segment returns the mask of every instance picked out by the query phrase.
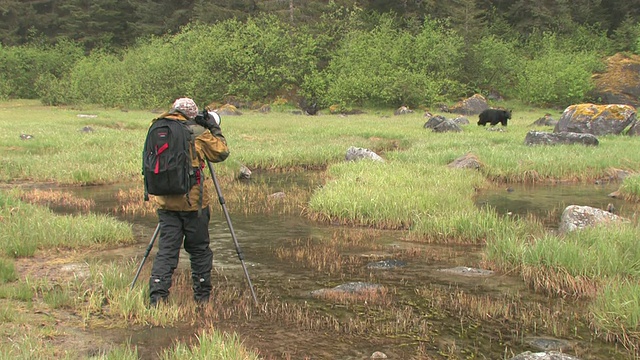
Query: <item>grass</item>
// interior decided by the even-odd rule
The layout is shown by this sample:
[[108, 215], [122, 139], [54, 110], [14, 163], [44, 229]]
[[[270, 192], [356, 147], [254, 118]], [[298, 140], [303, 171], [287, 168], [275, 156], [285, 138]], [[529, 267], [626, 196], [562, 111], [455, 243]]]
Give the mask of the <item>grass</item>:
[[[628, 150], [637, 147], [637, 137], [603, 135], [597, 148], [572, 145], [526, 146], [523, 139], [534, 121], [548, 112], [560, 117], [559, 111], [530, 108], [521, 104], [499, 104], [515, 110], [506, 131], [491, 131], [474, 125], [474, 116], [461, 133], [438, 134], [423, 128], [425, 120], [420, 113], [392, 117], [392, 110], [345, 117], [337, 115], [301, 116], [288, 113], [254, 114], [223, 118], [223, 130], [231, 149], [231, 157], [215, 167], [229, 206], [249, 205], [242, 208], [246, 213], [259, 212], [301, 213], [320, 221], [404, 231], [406, 238], [419, 242], [485, 244], [486, 265], [509, 272], [519, 271], [527, 282], [540, 290], [590, 298], [594, 331], [633, 344], [640, 343], [640, 328], [637, 290], [633, 284], [639, 279], [638, 228], [634, 221], [614, 229], [589, 229], [561, 236], [547, 233], [540, 223], [527, 219], [516, 222], [474, 205], [474, 192], [494, 186], [498, 183], [563, 181], [586, 182], [609, 178], [619, 169], [634, 173], [640, 166], [640, 153]], [[53, 309], [74, 307], [88, 325], [100, 315], [123, 324], [167, 326], [193, 315], [173, 306], [146, 309], [144, 284], [128, 292], [129, 278], [122, 274], [134, 274], [135, 263], [93, 264], [88, 282], [18, 286], [12, 258], [33, 256], [37, 251], [108, 247], [133, 241], [131, 226], [109, 217], [89, 213], [93, 204], [46, 191], [0, 190], [0, 244], [6, 255], [0, 263], [0, 298], [21, 303], [32, 297]], [[147, 111], [123, 111], [94, 108], [43, 107], [34, 101], [1, 102], [0, 165], [0, 183], [50, 183], [78, 185], [140, 182], [140, 152], [148, 124], [155, 114]], [[319, 170], [307, 190], [291, 189], [283, 200], [263, 200], [278, 189], [273, 184], [233, 182], [241, 163], [256, 171]], [[328, 260], [332, 252], [316, 254], [313, 244], [302, 244], [299, 253], [281, 251], [282, 259], [312, 258], [318, 270], [338, 271], [346, 265]], [[343, 161], [349, 146], [369, 148], [386, 158], [384, 163]], [[153, 210], [133, 193], [120, 193], [121, 212], [143, 214]], [[619, 192], [632, 202], [640, 199], [640, 176], [626, 177]], [[468, 153], [476, 155], [482, 165], [479, 171], [449, 168], [447, 164]], [[33, 346], [41, 346], [38, 334], [21, 342], [18, 350], [0, 347], [0, 355], [22, 356]], [[75, 207], [87, 213], [80, 215], [57, 215], [41, 205]], [[202, 341], [198, 347], [177, 346], [174, 354], [196, 357], [199, 350], [214, 346]], [[8, 310], [2, 316], [10, 322], [17, 321]], [[234, 351], [241, 351], [233, 339], [227, 339]], [[176, 298], [174, 304], [184, 304], [190, 299]], [[22, 133], [33, 135], [33, 139], [21, 140]], [[177, 285], [189, 288], [187, 279]], [[79, 131], [89, 125], [94, 132]], [[209, 341], [209, 331], [200, 338]]]
[[0, 222], [0, 246], [8, 257], [25, 257], [32, 256], [37, 249], [60, 248], [70, 249], [94, 246], [112, 246], [116, 244], [131, 243], [133, 239], [131, 226], [106, 215], [93, 214], [81, 215], [57, 215], [47, 208], [19, 201], [18, 195], [3, 190], [0, 194], [0, 218], [9, 220]]
[[191, 359], [198, 360], [217, 359], [240, 360], [258, 360], [259, 356], [243, 349], [241, 340], [234, 334], [224, 334], [219, 332], [212, 328], [201, 331], [197, 338], [197, 343], [190, 346], [187, 344], [179, 343], [171, 349], [166, 351], [162, 354], [161, 359], [166, 360], [172, 360]]

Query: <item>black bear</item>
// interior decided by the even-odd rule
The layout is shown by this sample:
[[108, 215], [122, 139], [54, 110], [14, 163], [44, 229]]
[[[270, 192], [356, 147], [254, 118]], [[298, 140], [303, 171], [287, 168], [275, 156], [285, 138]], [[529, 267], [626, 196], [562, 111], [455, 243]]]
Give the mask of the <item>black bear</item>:
[[496, 126], [499, 122], [503, 126], [507, 126], [507, 120], [511, 118], [511, 110], [488, 109], [479, 114], [479, 120], [477, 124], [484, 126], [488, 123], [492, 126]]

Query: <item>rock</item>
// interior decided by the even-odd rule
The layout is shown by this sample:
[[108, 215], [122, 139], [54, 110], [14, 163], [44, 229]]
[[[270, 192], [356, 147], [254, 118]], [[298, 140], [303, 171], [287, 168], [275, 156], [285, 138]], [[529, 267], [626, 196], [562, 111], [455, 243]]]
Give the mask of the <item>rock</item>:
[[312, 296], [325, 296], [331, 294], [358, 294], [369, 293], [373, 291], [381, 291], [384, 287], [380, 285], [376, 284], [361, 282], [352, 282], [348, 283], [342, 284], [330, 289], [321, 289], [310, 292]]
[[515, 356], [509, 360], [580, 360], [579, 358], [559, 352], [555, 351], [533, 353], [528, 351]]
[[270, 113], [271, 111], [271, 106], [268, 104], [264, 104], [266, 105], [263, 105], [257, 110], [261, 113]]
[[437, 125], [431, 130], [434, 132], [440, 133], [447, 132], [462, 132], [462, 128], [456, 123], [453, 120], [447, 119], [443, 121]]
[[473, 115], [478, 114], [485, 110], [489, 108], [488, 104], [486, 100], [481, 94], [476, 94], [471, 97], [463, 100], [457, 103], [448, 109], [449, 112], [464, 115]]
[[566, 108], [557, 124], [554, 128], [554, 133], [564, 132], [587, 133], [594, 135], [621, 134], [623, 130], [636, 121], [636, 110], [633, 106], [619, 104], [611, 105], [598, 105], [587, 103], [583, 104], [572, 105]]
[[346, 161], [356, 161], [364, 159], [367, 159], [380, 162], [384, 162], [384, 159], [382, 158], [374, 152], [368, 149], [351, 146], [347, 151], [345, 158]]
[[558, 121], [552, 118], [550, 113], [549, 115], [548, 113], [542, 117], [538, 119], [531, 124], [531, 126], [551, 126], [555, 127], [555, 126], [558, 122]]
[[599, 99], [598, 103], [609, 104], [621, 104], [630, 105], [636, 107], [640, 106], [640, 66], [640, 56], [633, 54], [626, 54], [618, 53], [608, 58], [606, 71], [593, 77], [595, 84], [595, 89], [591, 95], [594, 98]]
[[559, 227], [559, 231], [562, 233], [569, 232], [595, 226], [606, 224], [623, 222], [624, 219], [608, 211], [601, 209], [587, 206], [571, 205], [566, 207], [561, 216]]
[[532, 130], [527, 133], [524, 140], [525, 145], [546, 145], [569, 144], [578, 144], [590, 146], [596, 146], [600, 144], [597, 137], [591, 134], [582, 133], [564, 132], [557, 133], [541, 132]]
[[494, 274], [494, 272], [490, 270], [479, 269], [475, 268], [461, 266], [457, 267], [445, 269], [439, 269], [438, 271], [450, 273], [465, 276], [489, 276]]
[[524, 339], [525, 342], [534, 348], [544, 351], [561, 351], [565, 352], [571, 350], [574, 346], [574, 344], [568, 341], [560, 339], [540, 337], [532, 337]]
[[365, 268], [372, 269], [392, 269], [406, 266], [406, 262], [398, 260], [384, 260], [376, 262], [367, 264]]
[[286, 194], [283, 192], [278, 192], [268, 195], [268, 198], [271, 199], [282, 199], [286, 197]]
[[241, 165], [240, 168], [239, 172], [238, 179], [250, 179], [252, 172], [249, 168], [244, 165]]
[[452, 120], [453, 122], [459, 125], [468, 125], [470, 122], [466, 117], [462, 116], [458, 116]]
[[388, 358], [387, 355], [379, 351], [375, 351], [371, 356], [370, 359], [386, 359]]
[[81, 130], [80, 128], [80, 132], [86, 133], [90, 133], [95, 131], [94, 130], [92, 127], [88, 126], [84, 126]]
[[231, 104], [227, 104], [223, 105], [218, 109], [216, 111], [219, 115], [224, 116], [222, 115], [237, 116], [242, 115], [242, 114], [241, 110], [240, 112], [237, 107]]
[[402, 115], [414, 113], [414, 111], [405, 106], [401, 106], [401, 107], [397, 109], [394, 111], [394, 115]]
[[429, 118], [429, 119], [423, 126], [423, 128], [428, 129], [426, 128], [433, 129], [438, 125], [447, 120], [446, 119], [445, 117], [441, 115], [437, 115]]
[[476, 155], [468, 153], [458, 158], [452, 162], [448, 164], [448, 167], [460, 169], [472, 169], [476, 170], [481, 169], [482, 165]]

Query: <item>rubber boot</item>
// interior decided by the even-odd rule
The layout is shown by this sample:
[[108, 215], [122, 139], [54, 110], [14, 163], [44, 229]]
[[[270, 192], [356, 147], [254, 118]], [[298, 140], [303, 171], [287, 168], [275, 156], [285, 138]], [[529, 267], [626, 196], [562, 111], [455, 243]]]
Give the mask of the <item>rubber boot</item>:
[[193, 274], [192, 272], [193, 288], [194, 295], [193, 293], [194, 300], [198, 303], [203, 304], [208, 302], [212, 288], [211, 281], [211, 277], [210, 273], [200, 274]]
[[152, 275], [149, 281], [150, 305], [152, 307], [156, 307], [161, 302], [166, 302], [169, 295], [169, 289], [171, 285], [171, 279], [163, 279]]

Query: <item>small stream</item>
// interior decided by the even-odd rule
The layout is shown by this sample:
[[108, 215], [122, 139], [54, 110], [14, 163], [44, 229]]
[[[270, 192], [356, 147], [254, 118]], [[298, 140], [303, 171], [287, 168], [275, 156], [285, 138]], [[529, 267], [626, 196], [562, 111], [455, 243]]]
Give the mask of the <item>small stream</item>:
[[[348, 322], [373, 313], [372, 307], [336, 305], [310, 296], [313, 291], [352, 282], [376, 283], [387, 287], [394, 300], [387, 313], [377, 308], [379, 322], [374, 321], [371, 329], [353, 333], [333, 332], [326, 329], [308, 330], [286, 322], [278, 323], [257, 314], [247, 323], [220, 322], [218, 328], [238, 331], [246, 346], [259, 350], [264, 357], [275, 359], [368, 359], [375, 350], [385, 353], [390, 359], [453, 358], [504, 359], [525, 351], [540, 351], [557, 341], [563, 350], [584, 359], [627, 359], [630, 355], [611, 344], [591, 338], [590, 331], [579, 319], [583, 305], [569, 300], [552, 298], [531, 292], [518, 277], [510, 274], [493, 274], [486, 276], [467, 276], [441, 270], [464, 266], [476, 269], [482, 258], [482, 247], [473, 246], [417, 244], [404, 241], [401, 231], [377, 231], [370, 248], [354, 247], [346, 254], [357, 260], [354, 266], [339, 273], [330, 273], [314, 270], [276, 256], [277, 250], [293, 246], [301, 242], [320, 243], [341, 231], [356, 232], [368, 229], [344, 229], [337, 226], [313, 223], [300, 216], [263, 214], [251, 215], [231, 213], [232, 223], [254, 286], [260, 294], [268, 290], [272, 297], [286, 303], [303, 304], [311, 311]], [[586, 205], [603, 208], [612, 203], [622, 212], [626, 211], [624, 202], [606, 196], [617, 189], [617, 184], [598, 185], [512, 186], [484, 192], [477, 197], [477, 206], [487, 206], [506, 216], [538, 216], [551, 229], [556, 227], [562, 210], [569, 204]], [[245, 286], [243, 273], [229, 229], [220, 212], [214, 212], [210, 226], [215, 269]], [[192, 337], [194, 328], [172, 329], [153, 328], [135, 332], [106, 330], [111, 338], [119, 336], [137, 346], [142, 359], [155, 359], [157, 346], [168, 346], [167, 341]], [[481, 308], [477, 313], [482, 313], [482, 306], [513, 308], [512, 313], [527, 316], [549, 313], [549, 317], [572, 329], [557, 336], [552, 335], [554, 326], [542, 318], [536, 326], [518, 324], [517, 315], [512, 320], [475, 317], [452, 306], [456, 302]], [[126, 219], [141, 228], [136, 245], [102, 252], [100, 256], [102, 260], [140, 259], [156, 226], [155, 215]], [[76, 196], [94, 199], [97, 211], [106, 211], [115, 207], [114, 195], [119, 186], [69, 188]], [[395, 333], [390, 335], [375, 327], [387, 327], [400, 320], [392, 317], [400, 312], [409, 313], [409, 317], [430, 329], [425, 332]], [[369, 263], [382, 260], [398, 261], [402, 266], [380, 269], [368, 267]], [[183, 250], [179, 267], [188, 268], [188, 258]], [[403, 256], [399, 249], [411, 249], [417, 256]], [[282, 182], [283, 175], [274, 175], [273, 183]], [[431, 292], [433, 297], [418, 296], [421, 291]], [[154, 250], [146, 266], [151, 266]]]

